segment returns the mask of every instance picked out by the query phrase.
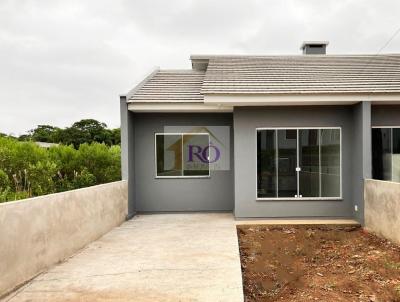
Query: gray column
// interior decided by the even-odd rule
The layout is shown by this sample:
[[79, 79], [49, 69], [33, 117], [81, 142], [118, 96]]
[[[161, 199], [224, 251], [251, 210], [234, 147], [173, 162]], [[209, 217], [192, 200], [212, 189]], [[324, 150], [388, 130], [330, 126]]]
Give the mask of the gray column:
[[128, 212], [127, 219], [131, 219], [135, 214], [135, 178], [134, 167], [135, 169], [134, 160], [134, 138], [135, 140], [134, 131], [134, 114], [128, 110], [128, 106], [126, 100], [126, 96], [121, 96], [120, 99], [121, 128], [121, 173], [122, 179], [128, 181]]
[[121, 96], [120, 99], [120, 115], [121, 123], [120, 127], [121, 131], [121, 174], [122, 180], [128, 180], [128, 125], [128, 110], [125, 96]]
[[371, 130], [371, 104], [368, 100], [354, 105], [354, 126], [353, 131], [354, 139], [353, 162], [353, 200], [354, 206], [353, 211], [355, 219], [363, 225], [364, 223], [364, 180], [372, 177], [372, 166], [371, 159], [372, 161]]

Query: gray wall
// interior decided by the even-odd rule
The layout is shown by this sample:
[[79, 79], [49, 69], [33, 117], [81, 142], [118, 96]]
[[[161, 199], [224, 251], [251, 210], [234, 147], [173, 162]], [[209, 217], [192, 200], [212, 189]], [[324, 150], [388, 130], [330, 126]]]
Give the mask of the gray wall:
[[233, 146], [232, 121], [232, 114], [208, 113], [135, 113], [133, 118], [135, 131], [134, 136], [134, 142], [135, 164], [134, 168], [135, 180], [135, 184], [131, 187], [135, 195], [135, 209], [139, 212], [188, 211], [229, 211], [233, 210], [234, 204], [234, 195], [233, 183], [234, 172], [232, 147], [231, 150], [231, 163], [229, 171], [211, 171], [211, 178], [175, 179], [155, 179], [154, 133], [159, 132], [164, 132], [164, 126], [231, 126], [231, 146]]
[[372, 126], [400, 126], [400, 105], [373, 105], [371, 108], [371, 112]]
[[354, 119], [353, 136], [354, 138], [352, 150], [349, 150], [353, 157], [353, 204], [358, 206], [358, 211], [355, 211], [355, 208], [352, 209], [354, 217], [362, 224], [364, 224], [364, 179], [371, 178], [372, 174], [372, 158], [371, 154], [372, 150], [371, 141], [371, 102], [362, 102], [353, 106]]
[[134, 141], [134, 113], [129, 111], [128, 110], [128, 106], [126, 102], [126, 96], [120, 96], [120, 107], [121, 129], [121, 173], [122, 179], [128, 181], [128, 209], [127, 220], [133, 217], [135, 213], [135, 195], [134, 190], [135, 178], [135, 174], [133, 173], [135, 166], [135, 160], [134, 143], [130, 143]]
[[[354, 106], [326, 106], [322, 107], [310, 106], [288, 106], [284, 107], [235, 107], [234, 114], [234, 133], [235, 181], [235, 217], [353, 217], [353, 200], [354, 194], [352, 185], [354, 180], [353, 169], [353, 159], [354, 135], [353, 131], [354, 121]], [[305, 201], [256, 201], [256, 129], [260, 127], [342, 127], [342, 176], [343, 200]]]

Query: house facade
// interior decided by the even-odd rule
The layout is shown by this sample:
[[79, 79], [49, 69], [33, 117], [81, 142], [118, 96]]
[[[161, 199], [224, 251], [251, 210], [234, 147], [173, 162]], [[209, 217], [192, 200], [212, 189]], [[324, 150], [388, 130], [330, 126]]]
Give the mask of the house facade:
[[327, 42], [305, 42], [302, 46], [303, 54], [294, 56], [273, 56], [191, 55], [192, 70], [155, 70], [130, 92], [120, 97], [123, 177], [129, 181], [129, 212], [131, 216], [138, 212], [221, 211], [233, 211], [236, 218], [340, 217], [357, 219], [362, 224], [364, 217], [364, 179], [373, 178], [398, 181], [400, 177], [400, 123], [400, 55], [326, 55]]

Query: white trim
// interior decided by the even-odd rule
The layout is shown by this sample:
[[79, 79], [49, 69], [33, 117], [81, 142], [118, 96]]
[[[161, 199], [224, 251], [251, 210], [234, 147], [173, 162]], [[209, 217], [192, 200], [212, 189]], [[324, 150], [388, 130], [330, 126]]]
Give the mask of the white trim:
[[183, 136], [186, 135], [207, 135], [208, 137], [208, 144], [210, 147], [210, 134], [208, 133], [190, 133], [186, 132], [180, 133], [163, 133], [157, 132], [155, 133], [154, 134], [154, 170], [155, 174], [154, 178], [157, 179], [191, 179], [202, 178], [202, 179], [211, 177], [210, 164], [209, 162], [208, 165], [208, 175], [188, 175], [166, 176], [158, 176], [157, 173], [157, 144], [156, 139], [158, 135], [164, 135], [162, 136], [170, 135], [181, 136], [182, 142], [182, 150], [181, 152], [182, 156], [181, 161], [182, 159], [182, 174], [183, 172], [184, 159], [183, 156], [184, 152], [183, 151]]
[[340, 201], [344, 199], [341, 197], [299, 197], [295, 198], [291, 197], [286, 198], [284, 197], [279, 197], [275, 198], [256, 198], [256, 201], [302, 201], [315, 200], [317, 201], [321, 200], [321, 201], [325, 200]]
[[400, 126], [372, 126], [372, 129], [377, 129], [384, 128], [382, 129], [392, 128], [396, 129], [400, 128]]
[[312, 126], [314, 127], [257, 127], [256, 130], [287, 130], [285, 129], [293, 130], [291, 129], [298, 130], [296, 129], [300, 130], [317, 129], [337, 129], [341, 130], [341, 127], [318, 127]]
[[233, 107], [224, 105], [206, 105], [203, 103], [176, 103], [170, 102], [172, 103], [128, 103], [128, 110], [135, 112], [233, 112]]
[[353, 94], [335, 93], [317, 93], [319, 92], [311, 93], [288, 94], [284, 93], [258, 94], [242, 94], [238, 93], [224, 94], [207, 94], [205, 91], [204, 100], [204, 104], [215, 104], [237, 106], [260, 106], [264, 105], [269, 106], [309, 105], [350, 105], [365, 101], [373, 101], [377, 104], [389, 102], [400, 102], [400, 93], [357, 93]]
[[[256, 153], [255, 160], [256, 180], [255, 187], [256, 201], [296, 201], [319, 200], [343, 200], [343, 185], [342, 178], [343, 180], [342, 169], [343, 162], [342, 149], [342, 127], [255, 127], [255, 135]], [[340, 186], [340, 196], [330, 197], [291, 197], [287, 198], [283, 197], [258, 197], [258, 190], [257, 183], [258, 179], [257, 162], [258, 157], [257, 152], [258, 152], [257, 143], [257, 135], [258, 131], [263, 130], [275, 130], [276, 142], [275, 141], [276, 159], [276, 187], [279, 188], [278, 185], [278, 168], [277, 163], [279, 163], [278, 154], [278, 141], [277, 143], [278, 135], [278, 130], [290, 130], [295, 128], [297, 131], [297, 167], [299, 164], [299, 139], [298, 130], [305, 129], [305, 130], [310, 129], [310, 130], [315, 129], [319, 130], [324, 129], [335, 129], [340, 131]], [[298, 178], [299, 176], [299, 172], [297, 172], [297, 191], [299, 195], [300, 186]], [[321, 131], [319, 131], [319, 146], [321, 143]], [[321, 188], [321, 181], [320, 184], [320, 193], [322, 193]], [[278, 189], [276, 190], [276, 194], [278, 195]], [[321, 166], [318, 168], [321, 169]]]

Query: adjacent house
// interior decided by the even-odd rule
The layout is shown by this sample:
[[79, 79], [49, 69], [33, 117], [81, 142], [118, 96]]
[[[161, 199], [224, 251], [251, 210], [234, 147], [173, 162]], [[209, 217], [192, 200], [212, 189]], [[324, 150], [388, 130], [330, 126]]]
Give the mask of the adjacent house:
[[326, 55], [327, 42], [304, 42], [301, 48], [303, 54], [288, 56], [191, 55], [192, 68], [187, 70], [155, 70], [130, 92], [120, 97], [122, 132], [122, 159], [123, 178], [129, 181], [129, 212], [131, 216], [138, 212], [218, 211], [233, 211], [236, 218], [275, 217], [334, 217], [353, 218], [363, 223], [363, 194], [364, 179], [371, 178], [400, 181], [400, 54], [360, 55]]

